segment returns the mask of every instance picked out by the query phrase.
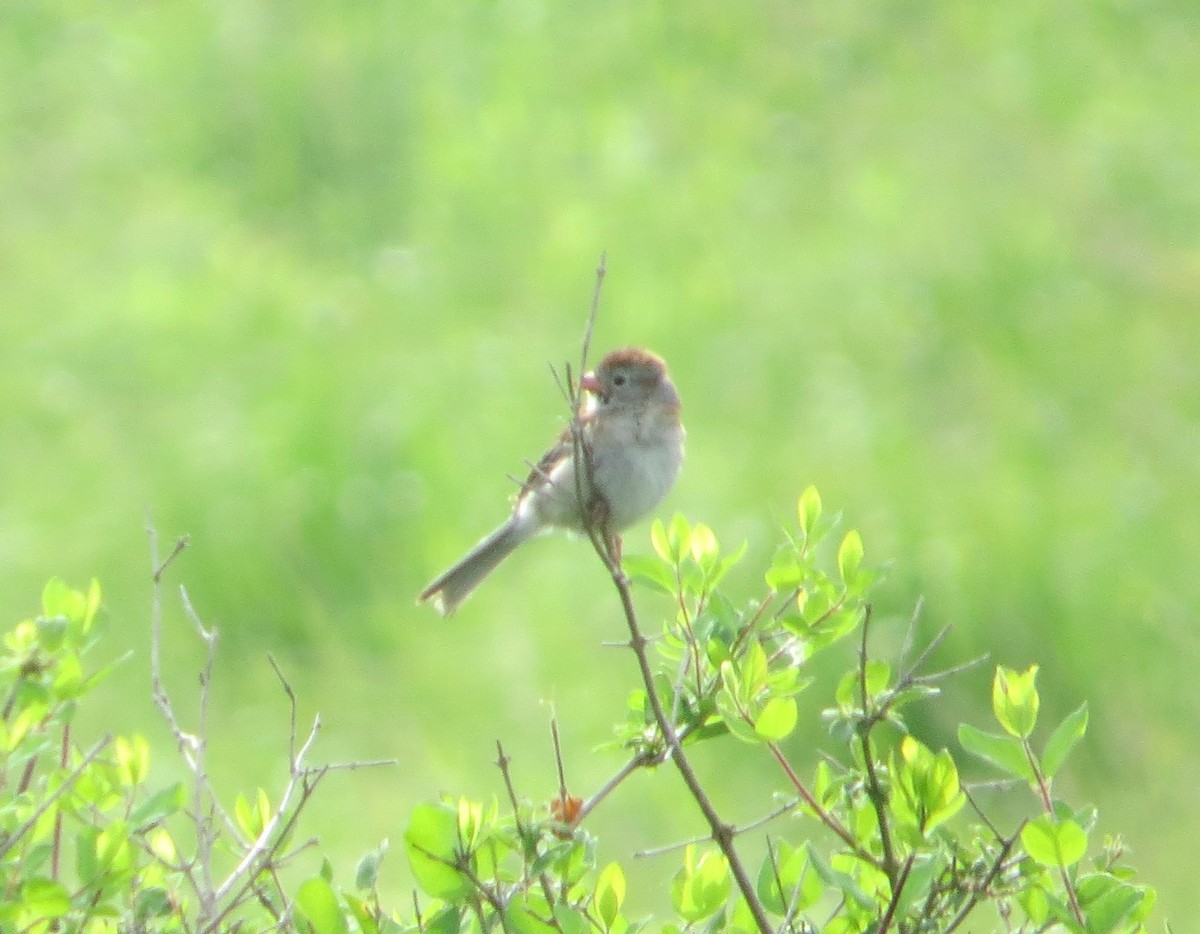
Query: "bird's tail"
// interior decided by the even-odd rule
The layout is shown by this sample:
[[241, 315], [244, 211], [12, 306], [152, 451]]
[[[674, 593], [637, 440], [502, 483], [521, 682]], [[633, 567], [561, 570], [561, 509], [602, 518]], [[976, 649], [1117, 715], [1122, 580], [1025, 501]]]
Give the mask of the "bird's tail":
[[511, 519], [480, 542], [466, 555], [427, 586], [418, 597], [418, 602], [431, 600], [438, 611], [444, 616], [450, 616], [462, 601], [514, 550], [529, 536]]

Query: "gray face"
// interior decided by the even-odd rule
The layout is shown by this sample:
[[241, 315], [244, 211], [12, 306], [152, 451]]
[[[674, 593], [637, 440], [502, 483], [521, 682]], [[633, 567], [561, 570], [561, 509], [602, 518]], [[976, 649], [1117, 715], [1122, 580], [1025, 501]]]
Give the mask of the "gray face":
[[602, 408], [626, 408], [641, 404], [649, 400], [660, 401], [667, 404], [678, 404], [678, 397], [660, 362], [653, 359], [637, 360], [603, 361], [595, 373], [600, 390], [596, 393], [598, 406]]

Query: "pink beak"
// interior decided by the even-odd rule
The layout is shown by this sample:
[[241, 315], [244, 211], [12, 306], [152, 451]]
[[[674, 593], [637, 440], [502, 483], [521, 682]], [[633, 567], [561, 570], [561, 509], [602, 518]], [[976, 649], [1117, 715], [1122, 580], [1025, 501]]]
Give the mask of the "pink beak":
[[602, 395], [602, 386], [594, 371], [586, 374], [580, 379], [580, 388], [595, 395]]

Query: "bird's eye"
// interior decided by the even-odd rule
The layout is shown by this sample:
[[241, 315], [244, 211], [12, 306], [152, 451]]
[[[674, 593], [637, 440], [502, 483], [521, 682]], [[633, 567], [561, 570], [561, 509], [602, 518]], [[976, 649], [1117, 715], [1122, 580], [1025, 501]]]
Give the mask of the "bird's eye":
[[622, 374], [618, 374], [613, 377], [613, 386], [623, 386], [626, 382], [626, 376]]

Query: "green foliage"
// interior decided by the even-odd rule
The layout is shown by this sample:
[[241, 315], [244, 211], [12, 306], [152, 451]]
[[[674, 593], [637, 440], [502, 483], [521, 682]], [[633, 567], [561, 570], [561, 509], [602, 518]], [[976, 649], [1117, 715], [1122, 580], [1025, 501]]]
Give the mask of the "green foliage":
[[[687, 844], [669, 890], [675, 918], [660, 929], [819, 931], [839, 933], [975, 930], [1004, 918], [1011, 930], [1141, 931], [1155, 896], [1119, 864], [1120, 844], [1109, 845], [1085, 867], [1098, 814], [1051, 797], [1050, 779], [1087, 728], [1087, 707], [1078, 708], [1055, 729], [1040, 760], [1031, 745], [1039, 707], [1036, 665], [1021, 673], [997, 667], [992, 700], [1000, 734], [962, 725], [962, 746], [1033, 789], [1031, 816], [1005, 834], [972, 802], [951, 749], [933, 750], [907, 730], [903, 708], [937, 696], [941, 674], [920, 671], [924, 656], [909, 667], [869, 657], [869, 591], [879, 574], [863, 565], [864, 544], [856, 531], [835, 535], [837, 520], [826, 519], [815, 488], [800, 497], [797, 529], [770, 561], [764, 596], [738, 607], [717, 586], [745, 551], [724, 555], [711, 528], [678, 517], [651, 527], [652, 556], [627, 556], [624, 569], [637, 583], [671, 595], [674, 610], [654, 641], [650, 683], [631, 692], [627, 717], [616, 726], [616, 743], [631, 755], [628, 768], [664, 769], [700, 742], [726, 742], [728, 756], [762, 756], [780, 769], [784, 804], [744, 829], [718, 823], [710, 841]], [[626, 930], [638, 923], [622, 917], [627, 875], [614, 863], [597, 872], [590, 855], [595, 841], [579, 821], [563, 821], [560, 801], [540, 812], [515, 798], [507, 818], [491, 807], [484, 834], [462, 815], [483, 813], [483, 806], [462, 801], [417, 807], [405, 838], [413, 869], [439, 923], [464, 932], [512, 924], [512, 905], [541, 906], [523, 928]], [[781, 744], [802, 715], [797, 696], [812, 684], [804, 671], [813, 655], [846, 645], [855, 633], [859, 642], [824, 714], [836, 744], [827, 754], [796, 763]], [[582, 854], [568, 877], [551, 870], [564, 852]], [[740, 866], [745, 850], [766, 848], [757, 866]], [[703, 788], [688, 786], [702, 811], [712, 807]], [[636, 633], [630, 647], [649, 652]], [[764, 847], [744, 846], [754, 836]]]
[[141, 734], [106, 735], [84, 749], [76, 739], [74, 723], [79, 705], [90, 702], [89, 694], [116, 666], [112, 662], [93, 671], [85, 663], [101, 640], [99, 584], [77, 592], [55, 578], [44, 589], [41, 615], [18, 623], [4, 635], [0, 661], [0, 883], [0, 933], [62, 931], [113, 934], [124, 931], [157, 932], [227, 931], [246, 925], [335, 934], [390, 930], [376, 897], [376, 874], [385, 846], [364, 858], [357, 875], [357, 893], [337, 893], [325, 874], [303, 880], [293, 891], [278, 873], [294, 854], [288, 849], [289, 831], [325, 770], [306, 770], [293, 761], [293, 777], [275, 805], [263, 788], [250, 797], [239, 795], [228, 812], [213, 798], [203, 766], [206, 736], [179, 733], [177, 739], [193, 781], [158, 784], [152, 779], [153, 750]]
[[84, 752], [73, 740], [72, 726], [79, 702], [116, 666], [110, 664], [90, 673], [83, 662], [97, 644], [101, 629], [96, 620], [102, 592], [95, 581], [84, 591], [74, 591], [57, 578], [45, 586], [40, 616], [22, 621], [6, 634], [0, 664], [0, 693], [5, 698], [0, 725], [0, 782], [5, 790], [0, 806], [0, 884], [11, 896], [0, 905], [0, 927], [4, 930], [43, 930], [49, 920], [68, 929], [115, 930], [113, 918], [168, 927], [177, 910], [167, 895], [176, 846], [164, 823], [184, 808], [184, 789], [179, 783], [157, 788], [149, 782], [150, 748], [144, 737], [134, 734], [103, 738]]
[[[200, 766], [205, 738], [178, 734], [192, 783], [154, 784], [154, 751], [140, 734], [105, 737], [84, 753], [72, 733], [72, 714], [111, 665], [90, 674], [84, 660], [97, 643], [98, 585], [79, 593], [54, 580], [45, 590], [42, 615], [19, 623], [5, 636], [0, 668], [5, 704], [0, 722], [0, 883], [8, 896], [0, 906], [0, 931], [219, 931], [246, 926], [331, 934], [400, 932], [556, 934], [634, 934], [653, 923], [625, 913], [640, 874], [618, 861], [598, 864], [595, 810], [620, 806], [609, 797], [631, 773], [676, 768], [713, 831], [709, 837], [669, 849], [678, 863], [667, 893], [672, 917], [653, 922], [655, 931], [775, 931], [873, 934], [987, 929], [1139, 934], [1154, 904], [1155, 891], [1136, 882], [1119, 839], [1097, 844], [1098, 812], [1055, 797], [1051, 782], [1089, 725], [1086, 705], [1065, 716], [1037, 752], [1038, 668], [995, 671], [991, 704], [1000, 733], [962, 725], [961, 746], [1031, 791], [1028, 817], [1004, 831], [976, 806], [954, 750], [930, 748], [904, 721], [906, 706], [936, 699], [944, 673], [922, 671], [929, 650], [913, 661], [871, 658], [871, 589], [879, 574], [864, 563], [862, 536], [825, 516], [815, 489], [800, 497], [797, 526], [765, 569], [762, 596], [739, 606], [718, 586], [746, 551], [723, 552], [711, 528], [676, 517], [651, 529], [652, 556], [628, 556], [625, 571], [648, 588], [670, 593], [672, 610], [654, 639], [642, 638], [636, 614], [627, 617], [644, 684], [634, 689], [612, 740], [629, 758], [616, 777], [585, 802], [566, 791], [547, 804], [533, 804], [516, 793], [503, 749], [498, 762], [508, 791], [507, 804], [449, 797], [412, 808], [402, 841], [419, 892], [411, 906], [385, 909], [378, 888], [388, 842], [363, 856], [347, 885], [328, 863], [294, 881], [283, 872], [297, 819], [325, 770], [307, 769], [294, 749], [289, 782], [280, 792], [237, 795], [228, 813], [212, 797]], [[746, 827], [724, 821], [687, 756], [700, 743], [720, 743], [729, 757], [749, 757], [778, 770], [783, 793]], [[805, 672], [815, 654], [848, 650], [849, 665], [826, 701], [800, 702], [814, 682]], [[819, 712], [829, 726], [832, 746], [821, 754], [784, 747], [800, 719]]]
[[[469, 709], [514, 710], [511, 679], [488, 677], [495, 662], [517, 671], [528, 642], [505, 638], [458, 659], [471, 692], [446, 678], [436, 659], [453, 653], [411, 605], [411, 594], [502, 512], [508, 473], [540, 453], [555, 425], [557, 397], [545, 374], [579, 332], [589, 270], [604, 247], [612, 263], [595, 349], [641, 340], [666, 353], [682, 391], [692, 448], [675, 504], [720, 530], [751, 529], [767, 504], [785, 514], [801, 469], [830, 499], [858, 498], [868, 547], [903, 559], [891, 604], [922, 594], [956, 628], [949, 651], [970, 658], [991, 643], [1006, 666], [1053, 662], [1056, 698], [1090, 698], [1095, 723], [1073, 769], [1126, 814], [1159, 878], [1196, 914], [1189, 811], [1200, 762], [1200, 707], [1187, 696], [1200, 585], [1195, 493], [1200, 484], [1196, 219], [1200, 214], [1200, 121], [1193, 119], [1200, 64], [1196, 1], [961, 4], [640, 4], [361, 2], [72, 3], [11, 0], [0, 11], [0, 257], [3, 534], [0, 593], [35, 593], [52, 567], [101, 577], [119, 652], [139, 639], [143, 587], [125, 548], [146, 505], [205, 544], [190, 565], [197, 603], [226, 626], [227, 691], [213, 705], [242, 754], [213, 760], [214, 779], [251, 793], [275, 759], [254, 719], [222, 715], [275, 702], [275, 686], [253, 672], [264, 651], [290, 651], [296, 687], [335, 720], [359, 726], [348, 748], [432, 748], [447, 716], [462, 724], [461, 747], [478, 750], [496, 731]], [[568, 624], [581, 582], [576, 553], [539, 544], [543, 554], [504, 572], [544, 595], [511, 621], [506, 587], [481, 592], [472, 619], [529, 628], [545, 659], [522, 687], [535, 697], [566, 683], [592, 645]], [[467, 754], [451, 763], [421, 758], [361, 796], [367, 824], [385, 824], [394, 803], [440, 786], [435, 770], [470, 768]], [[140, 716], [144, 698], [113, 688], [91, 722]], [[554, 695], [590, 735], [606, 727], [579, 690]], [[334, 819], [326, 836], [345, 861], [362, 849], [353, 822]], [[507, 720], [515, 756], [533, 758], [537, 733]], [[393, 659], [410, 659], [394, 700], [376, 682], [394, 677]], [[359, 717], [361, 710], [421, 699], [392, 718]]]

